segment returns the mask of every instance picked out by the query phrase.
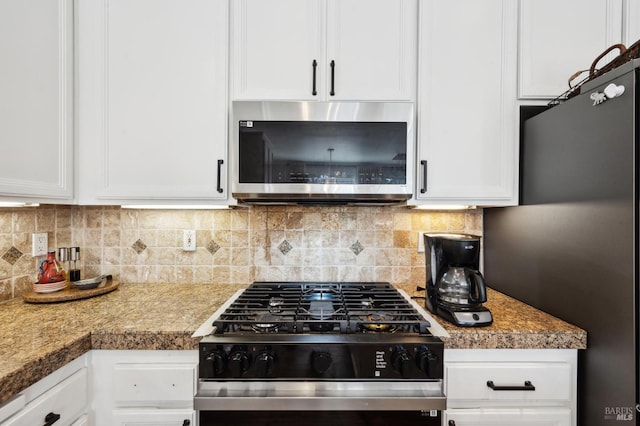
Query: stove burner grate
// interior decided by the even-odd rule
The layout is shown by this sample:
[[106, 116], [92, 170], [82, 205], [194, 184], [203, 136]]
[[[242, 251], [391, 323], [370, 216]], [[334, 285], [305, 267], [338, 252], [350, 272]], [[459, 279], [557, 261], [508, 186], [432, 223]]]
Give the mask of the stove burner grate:
[[428, 328], [430, 324], [397, 290], [387, 283], [338, 283], [256, 282], [246, 289], [218, 318], [214, 323], [217, 334], [249, 331], [259, 333], [354, 333], [358, 332], [393, 333], [401, 332], [408, 333], [429, 334]]

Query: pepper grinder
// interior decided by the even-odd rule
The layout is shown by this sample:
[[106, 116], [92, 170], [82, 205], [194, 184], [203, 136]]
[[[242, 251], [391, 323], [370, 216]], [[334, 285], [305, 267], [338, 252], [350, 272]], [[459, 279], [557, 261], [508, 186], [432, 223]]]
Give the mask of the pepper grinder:
[[77, 269], [77, 261], [80, 260], [80, 247], [69, 247], [69, 260], [73, 262], [73, 267], [69, 273], [70, 277], [70, 281], [79, 281], [81, 278], [81, 274], [79, 269]]
[[65, 273], [65, 280], [70, 282], [70, 271], [71, 267], [70, 258], [70, 249], [67, 247], [58, 247], [58, 257], [59, 261], [64, 269]]

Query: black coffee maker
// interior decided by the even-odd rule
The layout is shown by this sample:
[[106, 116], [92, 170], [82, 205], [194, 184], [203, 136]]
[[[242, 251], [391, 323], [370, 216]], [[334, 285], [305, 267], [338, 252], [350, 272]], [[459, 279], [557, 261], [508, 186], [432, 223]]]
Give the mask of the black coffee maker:
[[492, 316], [490, 311], [481, 304], [486, 301], [486, 289], [483, 277], [479, 271], [480, 236], [461, 234], [424, 234], [426, 265], [426, 306], [429, 311], [459, 326], [485, 326], [492, 323]]

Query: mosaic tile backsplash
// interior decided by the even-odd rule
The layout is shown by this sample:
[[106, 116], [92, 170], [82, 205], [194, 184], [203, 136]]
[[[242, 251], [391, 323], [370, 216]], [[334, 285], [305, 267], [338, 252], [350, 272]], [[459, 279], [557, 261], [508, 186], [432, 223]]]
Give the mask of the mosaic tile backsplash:
[[[227, 210], [135, 210], [109, 206], [41, 206], [37, 208], [0, 209], [0, 301], [22, 296], [36, 278], [37, 265], [45, 256], [31, 257], [31, 233], [47, 232], [50, 251], [61, 247], [77, 246], [81, 248], [79, 266], [85, 279], [101, 274], [111, 274], [121, 282], [138, 283], [222, 283], [245, 284], [259, 280], [387, 281], [393, 284], [424, 284], [424, 253], [417, 253], [418, 231], [437, 232], [461, 232], [482, 235], [482, 210], [451, 212], [421, 211], [395, 207], [329, 207], [265, 206]], [[182, 251], [182, 233], [188, 229], [196, 229], [196, 252]]]

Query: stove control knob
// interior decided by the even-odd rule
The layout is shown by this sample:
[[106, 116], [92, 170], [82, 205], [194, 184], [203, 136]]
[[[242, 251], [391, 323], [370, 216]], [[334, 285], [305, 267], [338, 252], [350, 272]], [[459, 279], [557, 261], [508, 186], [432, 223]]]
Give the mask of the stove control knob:
[[427, 375], [431, 378], [437, 378], [434, 376], [438, 374], [438, 359], [436, 355], [432, 352], [431, 352], [427, 346], [421, 346], [418, 350], [415, 358], [417, 367]]
[[312, 353], [311, 364], [313, 370], [316, 374], [321, 375], [327, 372], [331, 365], [333, 361], [330, 353], [324, 352], [315, 351]]
[[249, 353], [244, 349], [235, 349], [229, 356], [228, 363], [228, 367], [232, 377], [237, 378], [241, 377], [248, 369], [250, 365], [250, 360]]
[[204, 365], [205, 371], [204, 375], [208, 378], [221, 377], [224, 372], [227, 360], [226, 354], [223, 350], [217, 349], [208, 354], [205, 359]]
[[275, 355], [271, 351], [265, 350], [257, 355], [255, 359], [254, 364], [256, 371], [257, 377], [270, 377], [273, 373], [273, 368], [275, 361]]
[[392, 362], [393, 368], [403, 376], [409, 371], [411, 360], [409, 355], [406, 350], [403, 346], [397, 345], [392, 354], [391, 360]]

